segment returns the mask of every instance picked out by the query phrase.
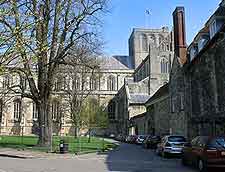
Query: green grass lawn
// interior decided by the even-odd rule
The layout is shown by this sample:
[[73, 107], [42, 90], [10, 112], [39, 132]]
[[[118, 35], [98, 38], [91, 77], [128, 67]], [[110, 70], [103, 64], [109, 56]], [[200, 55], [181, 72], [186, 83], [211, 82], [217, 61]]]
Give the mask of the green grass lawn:
[[[104, 142], [102, 138], [92, 137], [90, 143], [88, 143], [88, 139], [87, 137], [83, 137], [75, 138], [72, 136], [68, 136], [62, 137], [58, 136], [54, 136], [53, 139], [53, 151], [55, 152], [59, 152], [59, 148], [60, 140], [62, 139], [67, 143], [69, 144], [69, 152], [74, 153], [91, 152], [95, 152], [101, 150], [105, 150], [116, 147], [116, 145], [105, 141]], [[39, 137], [33, 136], [0, 136], [0, 147], [14, 148], [19, 149], [24, 149], [42, 151], [48, 151], [48, 148], [39, 147], [37, 146], [38, 138]]]

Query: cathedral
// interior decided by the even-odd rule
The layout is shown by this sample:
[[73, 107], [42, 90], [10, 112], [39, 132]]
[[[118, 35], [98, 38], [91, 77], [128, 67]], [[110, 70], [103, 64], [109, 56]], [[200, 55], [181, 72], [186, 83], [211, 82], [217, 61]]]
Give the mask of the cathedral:
[[[128, 41], [129, 47], [129, 55], [117, 55], [110, 57], [105, 57], [101, 59], [100, 70], [99, 72], [101, 77], [95, 81], [95, 86], [90, 84], [94, 82], [88, 82], [87, 89], [92, 89], [91, 96], [95, 97], [98, 100], [99, 104], [105, 106], [108, 113], [109, 123], [108, 133], [121, 133], [121, 130], [127, 128], [127, 121], [131, 117], [140, 112], [146, 112], [145, 107], [141, 106], [157, 91], [157, 89], [169, 81], [169, 72], [173, 58], [173, 32], [169, 31], [168, 27], [163, 27], [160, 29], [150, 29], [134, 28]], [[35, 134], [38, 123], [37, 124], [38, 114], [35, 104], [31, 99], [23, 98], [19, 95], [13, 94], [15, 95], [10, 95], [10, 99], [6, 104], [1, 101], [0, 112], [0, 134], [5, 135], [19, 135], [23, 134], [28, 135]], [[58, 125], [53, 125], [53, 134], [60, 135], [72, 134], [73, 130], [71, 128], [72, 124], [70, 119], [65, 118], [59, 121], [57, 119], [60, 109], [60, 103], [56, 101], [52, 101], [51, 110], [53, 122]], [[1, 77], [0, 87], [2, 90], [14, 82], [19, 82], [16, 76], [11, 76], [6, 75]]]

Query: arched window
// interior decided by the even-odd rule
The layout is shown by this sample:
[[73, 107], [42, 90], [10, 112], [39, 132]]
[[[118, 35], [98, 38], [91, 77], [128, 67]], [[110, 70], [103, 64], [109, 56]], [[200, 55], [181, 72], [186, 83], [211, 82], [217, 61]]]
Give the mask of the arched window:
[[8, 88], [12, 85], [13, 81], [12, 76], [8, 75], [6, 75], [3, 77], [3, 81], [2, 85], [3, 89], [7, 89]]
[[20, 120], [21, 118], [21, 100], [20, 99], [16, 99], [15, 101], [14, 99], [14, 120]]
[[79, 76], [78, 78], [77, 76], [73, 78], [72, 85], [73, 90], [80, 90], [81, 89], [80, 86], [80, 81], [81, 83]]
[[142, 50], [144, 51], [148, 51], [148, 40], [146, 35], [142, 35], [141, 39], [142, 37]]
[[33, 102], [33, 120], [38, 120], [38, 111], [37, 106], [35, 102]]
[[51, 110], [52, 114], [52, 118], [53, 120], [57, 120], [61, 117], [60, 104], [58, 101], [53, 101], [52, 104], [52, 109]]
[[2, 122], [3, 116], [3, 102], [1, 98], [0, 100], [0, 124]]
[[112, 91], [116, 89], [115, 82], [115, 77], [111, 75], [108, 77], [107, 84], [107, 90], [108, 90]]
[[114, 120], [115, 118], [115, 102], [113, 101], [109, 103], [108, 108], [108, 117], [110, 120]]
[[168, 73], [168, 61], [166, 59], [162, 59], [161, 62], [161, 73]]
[[90, 81], [90, 90], [97, 90], [98, 88], [98, 79], [96, 78], [92, 78], [91, 76]]

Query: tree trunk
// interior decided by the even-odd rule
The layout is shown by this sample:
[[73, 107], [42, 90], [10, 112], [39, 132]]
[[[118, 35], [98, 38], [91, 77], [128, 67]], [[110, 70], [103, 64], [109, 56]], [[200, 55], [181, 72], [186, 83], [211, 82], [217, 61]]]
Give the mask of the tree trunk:
[[51, 152], [52, 140], [52, 120], [51, 113], [49, 111], [49, 107], [50, 107], [48, 98], [44, 98], [40, 103], [38, 107], [39, 117], [39, 128], [40, 126], [39, 139], [38, 144], [39, 146], [48, 147]]
[[88, 132], [89, 134], [88, 143], [92, 142], [91, 141], [91, 129], [89, 128]]

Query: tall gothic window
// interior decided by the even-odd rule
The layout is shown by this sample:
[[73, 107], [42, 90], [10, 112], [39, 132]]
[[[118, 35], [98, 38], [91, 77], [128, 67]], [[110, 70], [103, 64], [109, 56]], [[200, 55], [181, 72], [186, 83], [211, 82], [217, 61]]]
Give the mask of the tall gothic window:
[[1, 98], [0, 100], [0, 124], [2, 122], [3, 116], [3, 102]]
[[108, 77], [107, 84], [107, 90], [114, 91], [112, 90], [116, 90], [115, 81], [115, 77], [111, 75]]
[[63, 76], [65, 77], [62, 77], [62, 88], [63, 90], [67, 90], [70, 89], [70, 81], [68, 77], [67, 76]]
[[21, 100], [18, 99], [14, 101], [14, 118], [15, 120], [19, 120], [21, 117]]
[[54, 120], [58, 120], [60, 117], [60, 103], [57, 101], [53, 101], [52, 104], [52, 110], [51, 108], [52, 116], [53, 121]]
[[35, 102], [33, 102], [33, 120], [37, 120], [38, 118], [38, 111], [37, 106]]
[[144, 51], [148, 51], [148, 41], [147, 36], [143, 34], [141, 38], [142, 40], [142, 50]]
[[115, 119], [115, 102], [111, 101], [113, 102], [109, 103], [108, 110], [108, 118], [112, 120]]
[[73, 79], [72, 86], [74, 90], [80, 90], [81, 88], [80, 89], [80, 84], [81, 82], [79, 77], [74, 77]]
[[5, 75], [3, 78], [2, 88], [3, 87], [5, 89], [9, 88], [11, 86], [12, 82], [12, 77], [8, 75]]
[[20, 79], [20, 84], [23, 90], [26, 90], [27, 86], [27, 81], [25, 77], [23, 76], [21, 76]]
[[168, 61], [166, 59], [162, 59], [161, 62], [161, 73], [168, 73]]
[[98, 79], [96, 78], [92, 78], [91, 76], [90, 81], [90, 90], [97, 90], [98, 86]]

